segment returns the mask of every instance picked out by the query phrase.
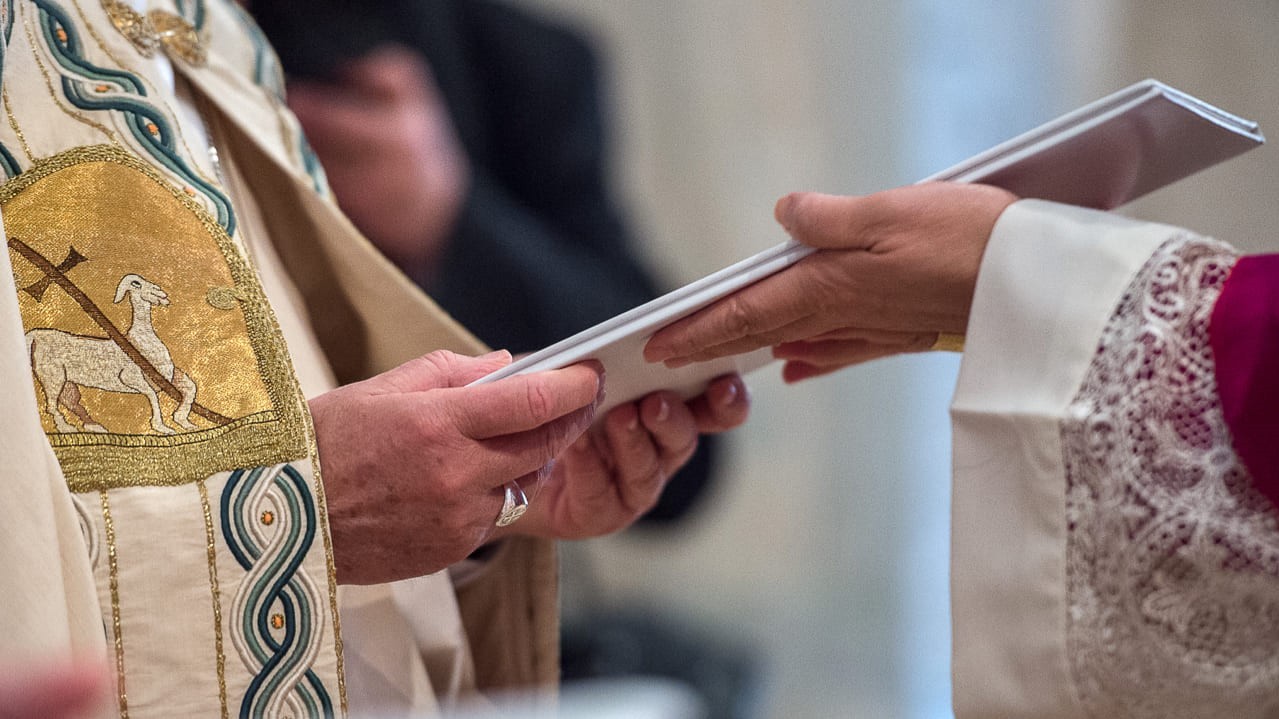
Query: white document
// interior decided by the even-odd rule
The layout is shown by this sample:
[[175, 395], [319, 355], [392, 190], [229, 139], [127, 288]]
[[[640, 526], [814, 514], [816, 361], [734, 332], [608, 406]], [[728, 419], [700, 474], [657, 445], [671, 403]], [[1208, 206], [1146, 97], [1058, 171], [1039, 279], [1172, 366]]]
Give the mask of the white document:
[[[1233, 115], [1157, 81], [1145, 80], [1069, 113], [921, 181], [975, 182], [1000, 186], [1023, 198], [1035, 198], [1109, 210], [1264, 143], [1258, 124]], [[770, 348], [675, 369], [645, 362], [641, 350], [655, 331], [733, 292], [782, 269], [814, 251], [810, 248], [789, 240], [775, 246], [527, 356], [472, 383], [481, 384], [518, 374], [559, 368], [587, 359], [601, 360], [606, 370], [606, 399], [601, 411], [659, 390], [672, 390], [687, 398], [698, 395], [713, 378], [734, 372], [746, 373], [772, 361]]]

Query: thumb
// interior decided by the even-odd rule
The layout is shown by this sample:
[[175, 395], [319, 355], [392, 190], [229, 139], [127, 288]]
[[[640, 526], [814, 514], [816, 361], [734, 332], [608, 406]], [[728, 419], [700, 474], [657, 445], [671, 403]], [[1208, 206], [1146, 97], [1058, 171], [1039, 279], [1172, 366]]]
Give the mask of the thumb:
[[875, 203], [870, 197], [854, 196], [841, 196], [807, 192], [788, 194], [780, 199], [775, 205], [775, 218], [794, 239], [804, 244], [821, 249], [867, 249], [872, 243], [871, 231], [878, 220]]
[[403, 393], [464, 386], [509, 364], [513, 359], [507, 350], [499, 350], [476, 357], [471, 357], [441, 350], [408, 361], [369, 380], [373, 393]]

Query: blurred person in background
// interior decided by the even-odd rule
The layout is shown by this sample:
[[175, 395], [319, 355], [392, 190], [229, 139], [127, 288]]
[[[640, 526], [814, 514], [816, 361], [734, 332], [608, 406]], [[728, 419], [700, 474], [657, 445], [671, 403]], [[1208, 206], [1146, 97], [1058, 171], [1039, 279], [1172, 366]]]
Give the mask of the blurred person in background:
[[[657, 287], [636, 254], [630, 231], [610, 191], [599, 63], [594, 49], [580, 32], [504, 2], [489, 0], [385, 0], [374, 3], [326, 0], [309, 4], [305, 14], [283, 0], [258, 0], [250, 8], [278, 54], [288, 80], [287, 100], [306, 132], [339, 205], [368, 238], [446, 310], [490, 345], [519, 353], [535, 351], [653, 298]], [[644, 520], [649, 527], [683, 517], [712, 480], [716, 442], [704, 441]]]

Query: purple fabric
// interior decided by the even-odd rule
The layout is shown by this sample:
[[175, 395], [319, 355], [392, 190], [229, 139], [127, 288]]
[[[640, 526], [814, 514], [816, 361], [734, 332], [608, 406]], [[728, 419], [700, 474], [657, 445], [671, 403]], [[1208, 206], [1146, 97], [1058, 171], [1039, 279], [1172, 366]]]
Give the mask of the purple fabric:
[[1215, 362], [1217, 383], [1224, 416], [1232, 434], [1236, 451], [1252, 475], [1258, 489], [1279, 508], [1279, 254], [1242, 257], [1233, 269], [1213, 310], [1210, 322], [1210, 340]]

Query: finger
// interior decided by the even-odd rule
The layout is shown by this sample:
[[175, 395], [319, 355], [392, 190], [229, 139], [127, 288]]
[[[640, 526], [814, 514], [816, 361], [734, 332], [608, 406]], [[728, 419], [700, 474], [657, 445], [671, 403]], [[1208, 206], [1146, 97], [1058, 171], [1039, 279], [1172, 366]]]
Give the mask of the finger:
[[885, 221], [900, 204], [897, 195], [890, 191], [867, 196], [841, 196], [816, 193], [792, 193], [780, 199], [775, 206], [775, 218], [794, 239], [811, 247], [833, 249], [871, 249]]
[[644, 355], [647, 361], [656, 362], [711, 352], [717, 346], [742, 340], [733, 346], [759, 347], [768, 346], [751, 339], [760, 334], [784, 326], [814, 313], [813, 295], [805, 289], [812, 286], [808, 278], [814, 257], [808, 257], [783, 270], [761, 280], [691, 315], [661, 329], [645, 344]]
[[936, 340], [937, 333], [893, 333], [879, 337], [797, 342], [782, 344], [774, 348], [773, 355], [779, 359], [799, 361], [815, 365], [847, 364], [850, 360], [863, 361], [862, 357], [872, 351], [876, 357], [897, 354], [920, 352], [928, 350]]
[[639, 402], [641, 424], [646, 429], [658, 451], [664, 474], [667, 478], [690, 458], [697, 446], [699, 429], [692, 411], [678, 395], [672, 392], [658, 392], [644, 398]]
[[488, 485], [481, 488], [485, 490], [500, 486], [513, 477], [541, 473], [539, 481], [551, 470], [553, 461], [561, 454], [589, 428], [594, 418], [594, 406], [591, 405], [524, 432], [502, 434], [482, 441], [478, 445], [479, 454], [475, 461], [485, 464], [485, 471], [478, 474], [488, 479]]
[[671, 404], [668, 398], [649, 395], [647, 413], [644, 400], [614, 409], [604, 421], [604, 431], [608, 455], [614, 468], [615, 490], [627, 513], [638, 515], [655, 503], [668, 476], [667, 470], [662, 461], [661, 452], [648, 427], [649, 422], [658, 427], [671, 417]]
[[512, 361], [511, 354], [505, 350], [498, 350], [476, 357], [469, 357], [446, 351], [437, 351], [410, 360], [365, 382], [373, 393], [406, 393], [427, 391], [439, 389], [464, 387], [473, 381], [504, 367]]
[[837, 366], [829, 367], [819, 367], [801, 362], [788, 362], [783, 366], [782, 373], [783, 380], [788, 384], [793, 384], [808, 379], [832, 373], [842, 368]]
[[906, 343], [924, 334], [935, 336], [936, 333], [929, 333], [851, 326], [833, 329], [811, 337], [802, 341], [811, 342], [858, 339], [885, 344], [901, 344]]
[[664, 362], [668, 367], [677, 368], [695, 362], [707, 361], [718, 358], [737, 355], [786, 342], [806, 339], [826, 332], [832, 319], [814, 315], [809, 315], [778, 328], [705, 348], [688, 356], [671, 358]]
[[587, 362], [561, 369], [513, 376], [493, 382], [460, 389], [465, 398], [454, 403], [456, 425], [465, 436], [481, 440], [509, 434], [534, 430], [557, 419], [586, 408], [593, 410], [593, 405], [602, 397], [603, 373], [601, 364]]
[[710, 383], [705, 392], [687, 403], [688, 408], [692, 413], [698, 429], [701, 433], [715, 433], [729, 430], [742, 424], [748, 416], [750, 407], [750, 392], [744, 381], [739, 375], [734, 374], [718, 378]]
[[842, 364], [834, 364], [823, 366], [812, 365], [799, 361], [789, 361], [782, 366], [782, 378], [786, 383], [791, 384], [810, 378], [831, 374], [847, 367], [899, 354], [898, 352], [886, 350], [882, 348], [869, 348], [865, 353]]
[[937, 336], [933, 333], [924, 335], [909, 343], [903, 344], [897, 343], [885, 344], [856, 339], [815, 343], [800, 343], [775, 350], [775, 354], [788, 360], [783, 367], [783, 380], [789, 383], [829, 373], [853, 365], [900, 354], [927, 351]]

